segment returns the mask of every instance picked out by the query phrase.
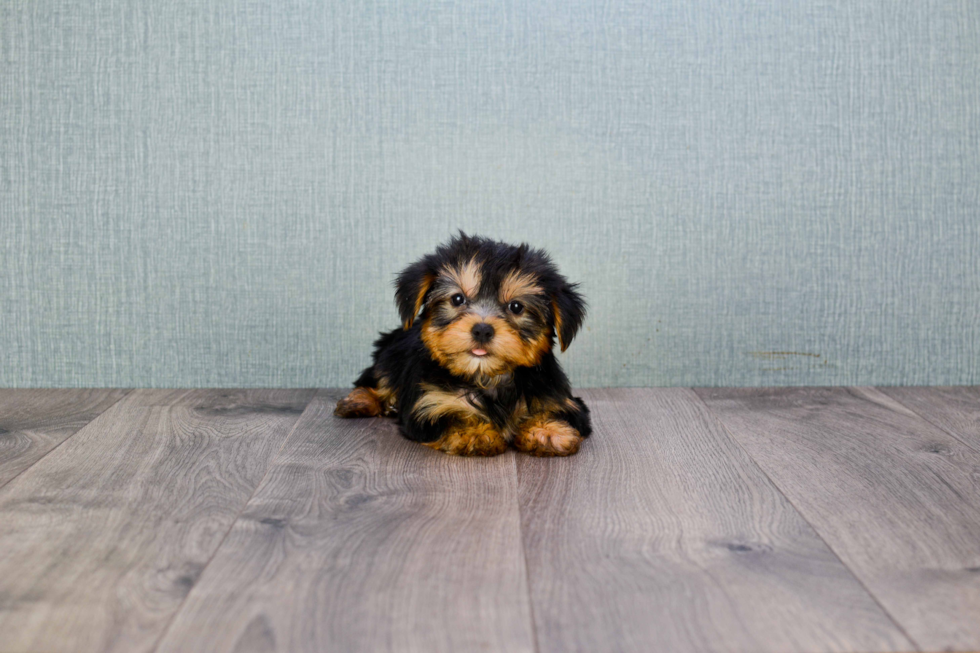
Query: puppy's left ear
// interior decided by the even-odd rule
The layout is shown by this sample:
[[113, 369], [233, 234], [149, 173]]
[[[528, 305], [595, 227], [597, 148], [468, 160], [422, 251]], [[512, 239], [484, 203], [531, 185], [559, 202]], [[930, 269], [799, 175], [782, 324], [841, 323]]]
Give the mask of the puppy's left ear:
[[427, 260], [423, 259], [409, 266], [398, 275], [396, 282], [395, 300], [405, 330], [410, 329], [423, 305], [427, 294], [436, 278], [436, 273], [429, 264]]
[[552, 296], [552, 304], [554, 327], [562, 353], [566, 350], [579, 329], [585, 317], [586, 311], [586, 304], [583, 298], [577, 291], [578, 284], [565, 283]]

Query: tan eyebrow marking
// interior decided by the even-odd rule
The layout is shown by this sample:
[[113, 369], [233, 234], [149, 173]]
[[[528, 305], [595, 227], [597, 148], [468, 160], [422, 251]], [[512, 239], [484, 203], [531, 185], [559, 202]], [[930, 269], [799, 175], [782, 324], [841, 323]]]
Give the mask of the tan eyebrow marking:
[[500, 285], [500, 298], [501, 302], [506, 303], [515, 297], [524, 295], [537, 294], [542, 292], [542, 288], [537, 284], [538, 279], [533, 275], [516, 270], [508, 273]]
[[448, 267], [444, 268], [444, 273], [463, 290], [464, 294], [470, 297], [475, 297], [478, 291], [482, 277], [479, 264], [474, 257], [460, 268], [452, 268]]

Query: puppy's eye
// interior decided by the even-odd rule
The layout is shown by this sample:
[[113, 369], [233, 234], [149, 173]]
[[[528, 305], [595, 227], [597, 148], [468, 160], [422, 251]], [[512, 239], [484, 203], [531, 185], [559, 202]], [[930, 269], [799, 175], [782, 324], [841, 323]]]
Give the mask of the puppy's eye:
[[508, 310], [515, 315], [518, 315], [522, 313], [524, 309], [524, 305], [517, 301], [511, 301], [508, 306]]
[[457, 307], [462, 305], [465, 301], [465, 297], [462, 294], [458, 293], [453, 295], [450, 300], [453, 307]]

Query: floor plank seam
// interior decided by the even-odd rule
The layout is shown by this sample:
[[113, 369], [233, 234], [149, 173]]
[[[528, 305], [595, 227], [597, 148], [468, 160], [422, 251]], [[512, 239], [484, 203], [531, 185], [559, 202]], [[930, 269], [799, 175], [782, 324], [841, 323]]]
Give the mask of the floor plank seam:
[[6, 481], [0, 484], [0, 490], [7, 486], [54, 452], [103, 415], [113, 408], [132, 393], [133, 388], [123, 389], [124, 393], [119, 398], [89, 420], [74, 432], [45, 453], [32, 463]]
[[[275, 461], [279, 458], [285, 448], [286, 444], [294, 434], [303, 417], [321, 391], [316, 389], [304, 408], [295, 421], [276, 454], [270, 457], [267, 467], [258, 483], [254, 487], [247, 500], [245, 501], [212, 553], [198, 575], [197, 582], [203, 577], [206, 571], [221, 549], [235, 526], [274, 466]], [[195, 582], [195, 586], [190, 589], [174, 612], [160, 636], [149, 650], [153, 652], [157, 651], [167, 636], [197, 585]]]
[[518, 522], [521, 547], [521, 554], [524, 559], [526, 588], [528, 601], [530, 628], [532, 636], [532, 642], [534, 653], [540, 653], [540, 647], [538, 641], [538, 636], [535, 618], [533, 596], [531, 590], [531, 577], [529, 566], [529, 557], [527, 553], [527, 544], [525, 538], [524, 519], [524, 514], [520, 498], [520, 487], [519, 474], [516, 455], [511, 458], [513, 458], [514, 479], [516, 487], [516, 500], [518, 511]]
[[767, 478], [772, 485], [786, 500], [807, 524], [828, 549], [851, 574], [855, 581], [859, 584], [906, 639], [914, 646], [914, 650], [921, 653], [925, 650], [906, 630], [886, 608], [851, 566], [846, 563], [807, 516], [805, 512], [800, 509], [758, 462], [736, 437], [720, 417], [716, 414], [695, 389], [690, 388], [708, 412], [738, 448], [742, 450], [755, 467]]
[[980, 448], [968, 441], [963, 439], [960, 435], [941, 424], [933, 421], [910, 405], [906, 402], [899, 399], [890, 394], [883, 392], [879, 386], [873, 386], [877, 390], [885, 395], [911, 412], [924, 421], [945, 433], [968, 448], [980, 454]]

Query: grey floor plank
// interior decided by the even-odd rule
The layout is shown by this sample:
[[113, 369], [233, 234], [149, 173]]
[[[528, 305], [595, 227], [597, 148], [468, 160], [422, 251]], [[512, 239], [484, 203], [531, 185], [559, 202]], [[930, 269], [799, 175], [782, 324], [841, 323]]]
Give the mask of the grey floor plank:
[[313, 392], [256, 390], [168, 391], [136, 390], [116, 404], [0, 490], [0, 629], [3, 651], [78, 650], [146, 651], [152, 648], [261, 479]]
[[122, 398], [128, 391], [116, 389], [0, 389], [0, 488]]
[[928, 421], [953, 435], [976, 450], [980, 452], [980, 386], [957, 386], [955, 387], [880, 387], [878, 390], [903, 404]]
[[785, 388], [781, 389], [706, 389], [697, 391], [720, 420], [913, 639], [925, 650], [980, 650], [980, 454], [873, 388]]
[[321, 391], [313, 401], [254, 497], [192, 592], [161, 644], [160, 651], [531, 651], [533, 645], [517, 503], [514, 454], [486, 459], [450, 457], [402, 439], [391, 421], [379, 419], [342, 420], [331, 415], [340, 391]]
[[752, 461], [720, 427], [691, 389], [599, 389], [582, 393], [592, 410], [596, 433], [577, 456], [565, 459], [518, 458], [518, 477], [532, 606], [540, 651], [866, 651], [909, 650], [914, 648], [869, 594]]

